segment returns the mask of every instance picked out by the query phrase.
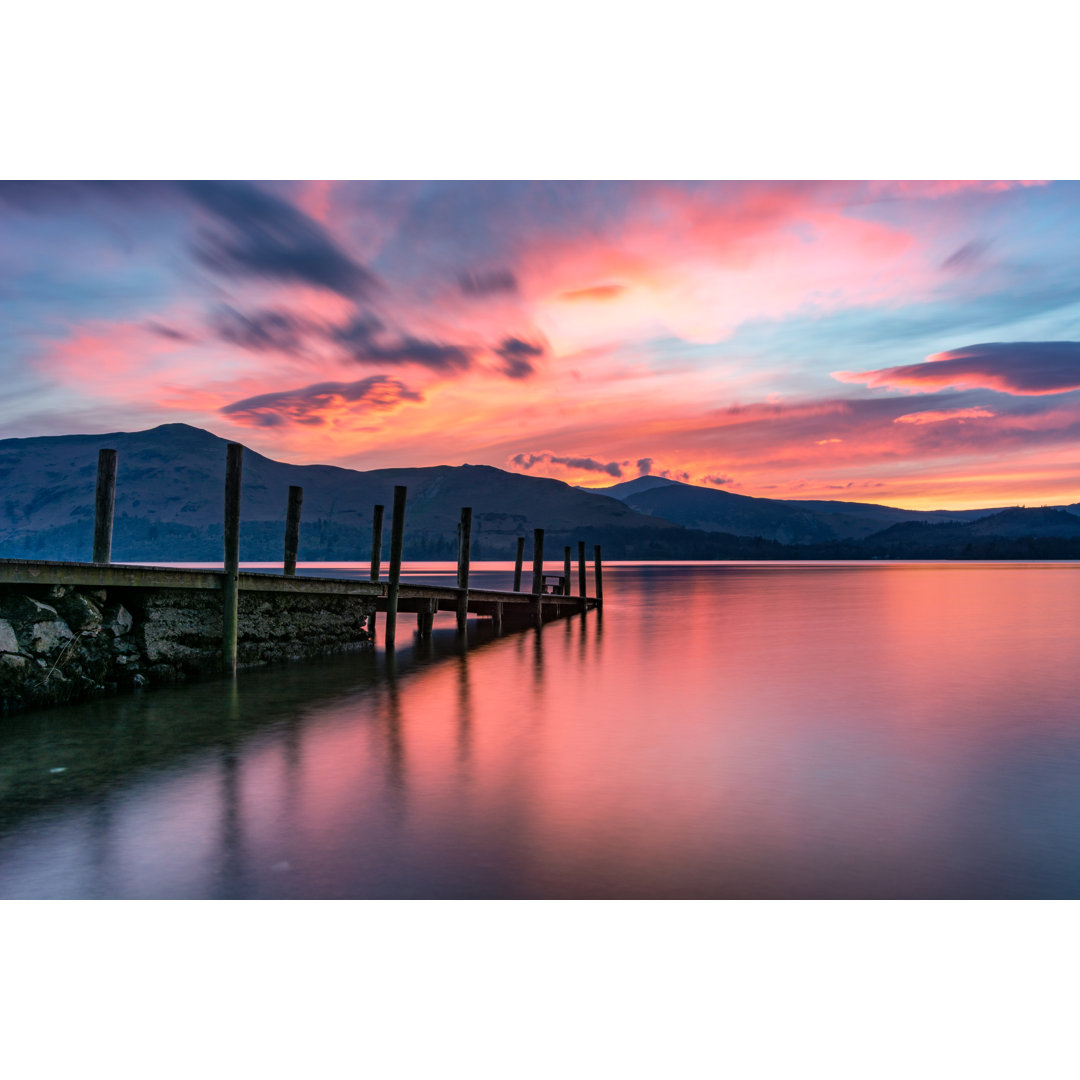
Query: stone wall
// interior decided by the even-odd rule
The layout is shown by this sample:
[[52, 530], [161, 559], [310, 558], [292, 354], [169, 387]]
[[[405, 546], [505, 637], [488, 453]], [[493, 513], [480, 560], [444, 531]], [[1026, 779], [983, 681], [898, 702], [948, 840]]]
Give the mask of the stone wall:
[[[6, 711], [61, 703], [93, 696], [221, 672], [222, 594], [198, 589], [0, 585], [0, 709]], [[366, 620], [374, 611], [373, 599], [351, 596], [240, 591], [238, 664], [251, 666], [371, 645]]]

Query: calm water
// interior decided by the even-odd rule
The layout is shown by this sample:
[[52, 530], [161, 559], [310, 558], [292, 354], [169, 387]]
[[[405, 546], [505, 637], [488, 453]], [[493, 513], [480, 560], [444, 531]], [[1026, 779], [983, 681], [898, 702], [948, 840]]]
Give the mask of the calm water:
[[[439, 616], [432, 642], [413, 641], [414, 617], [404, 615], [395, 659], [377, 651], [241, 673], [235, 684], [217, 681], [7, 719], [0, 722], [0, 897], [767, 898], [1080, 898], [1080, 564], [686, 565], [605, 567], [606, 610], [495, 639], [483, 624], [471, 625], [467, 648], [456, 640], [451, 616]], [[476, 587], [507, 587], [510, 574], [504, 568], [474, 573]]]

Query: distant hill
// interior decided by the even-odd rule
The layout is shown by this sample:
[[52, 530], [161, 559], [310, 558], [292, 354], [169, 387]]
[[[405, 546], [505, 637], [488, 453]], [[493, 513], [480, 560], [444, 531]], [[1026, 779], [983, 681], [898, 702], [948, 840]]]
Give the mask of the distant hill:
[[636, 510], [698, 530], [725, 532], [733, 535], [769, 539], [788, 545], [818, 544], [839, 540], [865, 539], [892, 525], [908, 522], [939, 523], [973, 520], [1001, 512], [1003, 508], [951, 511], [913, 511], [876, 504], [821, 500], [778, 500], [754, 497], [649, 476], [597, 490], [616, 498]]
[[606, 495], [624, 501], [631, 497], [656, 488], [678, 485], [678, 482], [662, 477], [650, 475], [646, 475], [601, 489], [582, 489]]
[[[406, 559], [453, 559], [460, 507], [473, 507], [473, 557], [512, 559], [517, 536], [526, 536], [530, 553], [533, 528], [544, 527], [547, 559], [560, 560], [564, 545], [602, 543], [607, 559], [949, 558], [1080, 558], [1080, 507], [916, 513], [874, 504], [759, 499], [648, 476], [598, 491], [577, 489], [559, 481], [471, 465], [360, 471], [331, 466], [286, 464], [248, 450], [244, 457], [240, 558], [249, 561], [280, 561], [288, 486], [304, 487], [299, 559], [307, 561], [364, 561], [370, 556], [372, 507], [379, 502], [387, 508], [386, 539], [395, 484], [408, 487], [405, 550]], [[140, 432], [0, 440], [0, 557], [86, 560], [91, 554], [97, 451], [104, 446], [119, 451], [113, 557], [117, 561], [219, 561], [222, 553], [225, 440], [189, 425], [171, 424]]]
[[898, 545], [906, 549], [918, 547], [940, 547], [960, 542], [967, 543], [986, 538], [1008, 539], [1061, 538], [1080, 538], [1080, 517], [1059, 509], [1047, 508], [1011, 508], [1006, 510], [971, 521], [929, 524], [910, 522], [894, 525], [871, 536], [868, 541], [879, 546]]

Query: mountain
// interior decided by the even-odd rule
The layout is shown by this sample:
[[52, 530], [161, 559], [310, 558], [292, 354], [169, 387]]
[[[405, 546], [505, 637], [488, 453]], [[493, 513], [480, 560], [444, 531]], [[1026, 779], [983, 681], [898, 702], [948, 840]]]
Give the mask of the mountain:
[[870, 537], [867, 542], [880, 548], [899, 547], [905, 550], [924, 549], [940, 550], [953, 549], [959, 544], [965, 545], [988, 539], [1001, 540], [1080, 539], [1080, 517], [1059, 509], [1049, 508], [1011, 508], [971, 521], [930, 524], [911, 522], [894, 525]]
[[821, 519], [823, 515], [798, 507], [791, 507], [778, 500], [762, 499], [676, 482], [669, 482], [662, 486], [651, 486], [644, 490], [628, 491], [618, 498], [626, 504], [639, 512], [674, 522], [688, 528], [729, 533], [734, 535], [763, 537], [785, 544], [818, 542], [834, 539], [840, 534]]
[[[578, 490], [560, 481], [509, 473], [492, 467], [465, 465], [359, 471], [324, 465], [300, 466], [279, 462], [248, 450], [243, 459], [241, 558], [252, 561], [281, 560], [288, 486], [304, 487], [299, 554], [300, 560], [364, 560], [370, 556], [372, 507], [378, 502], [386, 506], [386, 537], [395, 484], [408, 487], [405, 558], [454, 558], [460, 507], [473, 506], [472, 552], [475, 558], [513, 558], [516, 536], [526, 535], [530, 552], [533, 527], [544, 527], [547, 557], [556, 560], [567, 543], [577, 552], [577, 540], [602, 544], [609, 558], [708, 558], [770, 556], [771, 548], [728, 537], [697, 535], [662, 519], [646, 516], [608, 496]], [[170, 424], [140, 432], [0, 440], [0, 475], [4, 493], [0, 509], [0, 556], [15, 558], [88, 559], [91, 549], [98, 448], [111, 447], [118, 451], [113, 560], [221, 560], [226, 440], [185, 424]]]
[[580, 489], [603, 494], [624, 501], [631, 497], [656, 488], [679, 484], [679, 483], [660, 476], [646, 475], [602, 489]]
[[[379, 502], [387, 508], [384, 547], [386, 553], [394, 485], [407, 486], [405, 553], [406, 559], [454, 559], [460, 507], [473, 507], [472, 555], [478, 559], [511, 559], [519, 536], [526, 536], [529, 556], [534, 526], [544, 528], [547, 560], [558, 561], [565, 545], [602, 543], [606, 558], [621, 559], [992, 558], [1080, 558], [1080, 507], [917, 513], [872, 504], [786, 501], [756, 498], [645, 476], [601, 491], [577, 489], [559, 481], [471, 465], [357, 471], [333, 466], [286, 464], [248, 450], [243, 461], [241, 556], [245, 561], [281, 561], [288, 486], [304, 488], [299, 557], [303, 561], [363, 561], [370, 557], [372, 507]], [[140, 432], [0, 440], [0, 557], [87, 560], [91, 553], [97, 449], [109, 446], [119, 451], [113, 551], [114, 561], [218, 561], [222, 558], [223, 496], [226, 440], [189, 425], [171, 424]]]
[[[823, 544], [832, 541], [865, 539], [890, 526], [906, 522], [939, 523], [970, 521], [1002, 512], [1003, 508], [954, 511], [914, 511], [875, 504], [820, 500], [778, 500], [754, 497], [648, 476], [596, 491], [615, 497], [635, 510], [698, 530], [723, 532], [739, 536], [769, 539], [787, 545]], [[1062, 509], [1080, 510], [1078, 506]]]
[[839, 532], [849, 532], [853, 536], [865, 535], [897, 523], [914, 520], [928, 523], [972, 520], [999, 512], [1003, 507], [968, 510], [948, 510], [914, 511], [879, 504], [821, 500], [783, 500], [787, 505], [796, 506], [825, 515]]

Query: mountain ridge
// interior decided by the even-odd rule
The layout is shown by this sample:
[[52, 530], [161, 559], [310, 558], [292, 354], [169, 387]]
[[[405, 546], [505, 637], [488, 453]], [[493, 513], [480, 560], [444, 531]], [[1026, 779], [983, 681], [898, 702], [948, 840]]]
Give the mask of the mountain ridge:
[[[1071, 507], [1042, 508], [1060, 515], [1039, 517], [1040, 509], [911, 512], [872, 503], [770, 500], [689, 485], [659, 477], [640, 477], [606, 489], [578, 489], [556, 479], [511, 473], [489, 465], [444, 465], [362, 471], [334, 465], [292, 465], [249, 450], [245, 452], [241, 524], [242, 557], [248, 560], [280, 560], [288, 486], [304, 487], [300, 560], [364, 560], [370, 555], [372, 506], [391, 504], [395, 484], [408, 486], [406, 558], [454, 558], [459, 508], [474, 507], [473, 557], [511, 559], [516, 537], [544, 527], [549, 558], [557, 559], [566, 545], [602, 543], [607, 558], [880, 558], [897, 551], [973, 550], [993, 537], [1054, 550], [1080, 540], [1072, 526], [1080, 520]], [[116, 561], [220, 561], [226, 438], [179, 422], [142, 431], [0, 439], [0, 557], [87, 559], [91, 548], [97, 449], [108, 446], [119, 451], [113, 549]], [[952, 525], [952, 529], [931, 534], [907, 526]], [[997, 514], [991, 525], [965, 528]]]
[[[915, 511], [880, 504], [822, 500], [776, 500], [739, 494], [661, 478], [661, 485], [636, 486], [637, 480], [592, 491], [609, 494], [642, 513], [655, 515], [689, 528], [728, 533], [741, 536], [760, 536], [786, 544], [818, 544], [832, 541], [868, 539], [889, 526], [911, 521], [934, 523], [977, 520], [1012, 508], [996, 507], [982, 509]], [[1076, 514], [1080, 511], [1080, 504], [1053, 508]]]

